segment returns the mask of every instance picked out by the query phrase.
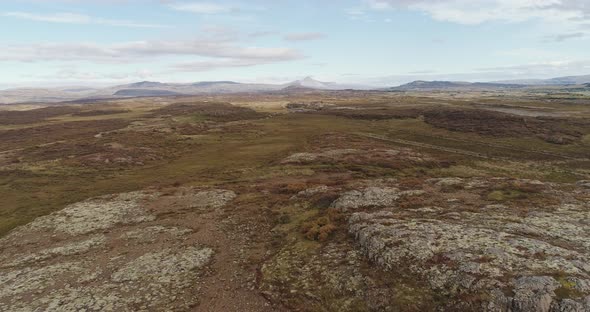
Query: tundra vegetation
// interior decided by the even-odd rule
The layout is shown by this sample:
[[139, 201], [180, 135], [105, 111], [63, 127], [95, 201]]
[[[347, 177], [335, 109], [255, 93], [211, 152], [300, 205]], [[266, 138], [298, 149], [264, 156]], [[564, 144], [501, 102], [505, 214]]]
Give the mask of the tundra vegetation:
[[590, 98], [538, 93], [426, 92], [288, 91], [272, 93], [207, 96], [175, 96], [117, 99], [80, 103], [0, 106], [0, 310], [123, 311], [166, 310], [251, 311], [590, 311]]

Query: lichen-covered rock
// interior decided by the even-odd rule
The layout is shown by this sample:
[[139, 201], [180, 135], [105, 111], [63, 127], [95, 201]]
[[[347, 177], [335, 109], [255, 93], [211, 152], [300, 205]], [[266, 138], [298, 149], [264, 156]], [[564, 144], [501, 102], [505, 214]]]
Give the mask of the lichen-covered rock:
[[296, 197], [304, 197], [302, 198], [309, 197], [314, 196], [314, 195], [327, 192], [328, 190], [329, 192], [329, 187], [325, 185], [321, 185], [306, 189], [297, 193]]
[[200, 210], [213, 208], [214, 209], [222, 208], [237, 197], [236, 193], [233, 191], [220, 189], [202, 190], [188, 187], [186, 188], [181, 188], [175, 196], [178, 199], [187, 204], [189, 210], [193, 209]]
[[104, 245], [106, 241], [106, 236], [98, 234], [87, 239], [76, 242], [66, 243], [60, 246], [44, 249], [38, 252], [23, 256], [22, 256], [4, 266], [8, 267], [26, 265], [32, 263], [37, 263], [58, 256], [67, 256], [85, 253], [94, 248]]
[[408, 148], [399, 148], [397, 149], [373, 149], [369, 150], [355, 149], [328, 149], [314, 153], [306, 152], [293, 154], [283, 160], [282, 164], [307, 164], [316, 162], [335, 163], [370, 164], [393, 168], [397, 168], [405, 164], [409, 166], [436, 163], [435, 159], [427, 155], [420, 153]]
[[[189, 247], [180, 251], [176, 251], [169, 249], [163, 251], [145, 254], [134, 260], [128, 263], [114, 273], [111, 278], [116, 282], [137, 281], [162, 283], [163, 282], [168, 283], [174, 280], [178, 280], [187, 272], [201, 267], [208, 262], [213, 254], [213, 250], [209, 248]], [[177, 284], [175, 286], [186, 286]]]
[[400, 192], [398, 188], [382, 187], [369, 187], [359, 191], [357, 190], [350, 191], [345, 193], [334, 202], [332, 203], [332, 207], [344, 211], [353, 210], [364, 207], [382, 207], [394, 205], [400, 197]]
[[37, 218], [32, 222], [11, 234], [8, 239], [11, 237], [22, 236], [23, 232], [48, 231], [52, 231], [75, 236], [108, 229], [120, 224], [131, 224], [154, 220], [155, 217], [142, 208], [142, 201], [156, 195], [143, 192], [133, 192], [120, 194], [104, 196], [88, 200], [70, 205], [59, 211], [46, 216]]
[[317, 154], [309, 153], [297, 153], [292, 155], [291, 155], [282, 161], [283, 165], [284, 164], [303, 163], [315, 161], [318, 157], [319, 156]]
[[392, 205], [375, 211], [353, 213], [349, 219], [349, 230], [367, 256], [382, 268], [392, 271], [407, 270], [427, 281], [432, 289], [453, 298], [468, 293], [473, 302], [460, 301], [463, 308], [483, 307], [487, 311], [583, 311], [590, 308], [584, 298], [590, 294], [590, 223], [586, 222], [590, 217], [590, 205], [553, 189], [554, 196], [560, 196], [562, 203], [554, 207], [530, 208], [528, 214], [518, 214], [517, 208], [507, 204], [476, 211], [453, 210], [452, 206], [445, 208], [399, 209]]
[[[213, 254], [211, 248], [193, 246], [176, 250], [169, 249], [143, 255], [125, 264], [109, 277], [99, 273], [90, 278], [83, 278], [89, 273], [97, 269], [97, 265], [87, 261], [61, 264], [20, 272], [14, 275], [0, 275], [0, 279], [3, 283], [0, 287], [0, 310], [13, 311], [30, 311], [34, 310], [49, 311], [79, 311], [83, 309], [89, 311], [141, 311], [166, 309], [179, 304], [185, 309], [196, 300], [176, 302], [176, 297], [184, 289], [192, 284], [199, 270], [209, 262]], [[35, 293], [30, 301], [20, 300], [19, 294]]]
[[[188, 238], [195, 233], [192, 229], [148, 223], [157, 220], [148, 206], [160, 198], [157, 193], [133, 192], [95, 198], [68, 206], [61, 211], [37, 219], [29, 224], [16, 229], [7, 237], [0, 241], [0, 311], [130, 311], [187, 310], [198, 302], [198, 297], [194, 293], [198, 288], [197, 282], [202, 270], [211, 260], [214, 254], [213, 249]], [[232, 191], [208, 190], [191, 194], [190, 204], [213, 208], [221, 207], [236, 196]]]
[[121, 238], [134, 243], [146, 244], [155, 242], [157, 238], [162, 237], [165, 233], [172, 238], [181, 239], [183, 236], [192, 232], [192, 230], [188, 229], [183, 229], [176, 227], [168, 227], [156, 225], [157, 226], [150, 226], [137, 229], [129, 231], [120, 236]]
[[189, 198], [190, 204], [190, 208], [220, 208], [224, 206], [231, 201], [236, 198], [235, 192], [228, 190], [222, 190], [216, 189], [214, 190], [205, 190], [192, 193], [185, 195], [185, 199]]

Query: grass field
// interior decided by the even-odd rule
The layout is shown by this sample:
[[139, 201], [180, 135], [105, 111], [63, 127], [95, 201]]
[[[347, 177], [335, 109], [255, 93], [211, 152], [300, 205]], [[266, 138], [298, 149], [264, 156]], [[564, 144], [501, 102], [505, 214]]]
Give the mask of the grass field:
[[[91, 113], [51, 114], [46, 118], [27, 112], [32, 123], [24, 121], [17, 125], [0, 125], [4, 159], [0, 181], [0, 233], [5, 233], [16, 226], [60, 208], [67, 204], [98, 195], [138, 189], [153, 185], [167, 186], [174, 183], [211, 184], [241, 181], [252, 181], [284, 169], [278, 166], [279, 161], [291, 153], [313, 150], [313, 140], [327, 133], [338, 133], [361, 137], [364, 141], [394, 146], [406, 146], [451, 159], [455, 164], [446, 169], [431, 169], [429, 175], [493, 175], [527, 177], [550, 181], [572, 181], [587, 178], [590, 171], [588, 132], [571, 144], [562, 145], [549, 143], [533, 136], [515, 137], [488, 136], [468, 131], [451, 131], [429, 125], [420, 118], [360, 118], [333, 115], [331, 110], [307, 113], [289, 113], [285, 108], [286, 103], [309, 100], [305, 97], [290, 99], [236, 99], [236, 105], [244, 107], [233, 120], [226, 122], [207, 115], [183, 115], [158, 117], [149, 111], [163, 107], [154, 101], [124, 101], [120, 103], [94, 104], [89, 107], [77, 106], [72, 110]], [[423, 109], [439, 105], [443, 100], [407, 97], [393, 98], [386, 93], [367, 98], [334, 97], [331, 93], [318, 100], [333, 105], [342, 105], [354, 108], [356, 112], [376, 109], [385, 113], [408, 107]], [[134, 148], [148, 147], [157, 154], [165, 156], [137, 165], [105, 163], [92, 164], [76, 159], [92, 153], [94, 148], [108, 143], [117, 143]], [[193, 135], [178, 134], [173, 127], [206, 124]], [[249, 117], [239, 120], [250, 109], [272, 114]], [[110, 113], [93, 115], [93, 109], [120, 109]], [[184, 99], [177, 102], [198, 102], [200, 99]], [[95, 135], [105, 131], [110, 133], [98, 139]], [[567, 108], [566, 113], [579, 109], [575, 106]], [[560, 110], [564, 105], [554, 105], [551, 109]], [[454, 107], [466, 104], [451, 102]], [[544, 102], [538, 106], [545, 108], [549, 105]], [[527, 102], [527, 107], [538, 104]], [[336, 142], [344, 147], [347, 142]]]

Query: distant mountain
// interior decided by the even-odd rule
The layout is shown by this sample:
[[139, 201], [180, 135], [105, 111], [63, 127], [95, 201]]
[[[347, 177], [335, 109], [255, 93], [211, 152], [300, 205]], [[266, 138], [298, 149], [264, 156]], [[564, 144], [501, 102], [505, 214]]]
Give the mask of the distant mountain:
[[[144, 81], [104, 88], [93, 88], [82, 86], [73, 86], [58, 88], [27, 88], [0, 90], [0, 104], [21, 103], [30, 103], [74, 101], [87, 101], [95, 99], [106, 99], [120, 97], [168, 96], [179, 95], [221, 94], [244, 93], [253, 93], [283, 91], [290, 92], [305, 92], [317, 90], [345, 90], [349, 89], [362, 90], [374, 90], [374, 88], [357, 84], [344, 84], [320, 81], [309, 76], [303, 79], [284, 84], [268, 84], [242, 83], [231, 81], [205, 81], [190, 83], [166, 83], [150, 81]], [[385, 91], [414, 91], [447, 90], [464, 91], [475, 90], [494, 90], [552, 86], [569, 88], [571, 84], [579, 88], [590, 88], [590, 75], [584, 76], [570, 76], [547, 79], [514, 80], [491, 82], [477, 82], [473, 83], [457, 81], [415, 81], [396, 87], [378, 89]]]
[[231, 81], [202, 81], [204, 82], [187, 83], [183, 84], [179, 83], [174, 84], [170, 83], [142, 82], [129, 85], [114, 86], [108, 89], [111, 95], [118, 96], [117, 92], [124, 89], [133, 89], [152, 90], [169, 91], [178, 94], [192, 95], [205, 94], [222, 94], [226, 93], [259, 92], [271, 91], [278, 90], [282, 88], [280, 85], [240, 83]]
[[500, 81], [494, 82], [501, 84], [509, 84], [534, 85], [538, 86], [543, 85], [578, 85], [588, 83], [590, 83], [590, 75], [583, 75], [581, 76], [571, 76], [559, 77], [548, 79], [535, 79], [513, 80]]
[[446, 90], [476, 90], [480, 89], [483, 90], [494, 89], [517, 88], [522, 88], [525, 86], [514, 84], [488, 83], [478, 83], [445, 81], [414, 81], [407, 84], [402, 85], [397, 87], [389, 88], [386, 90], [395, 91], [411, 91]]
[[147, 81], [143, 81], [141, 82], [133, 83], [121, 86], [122, 87], [132, 89], [154, 88], [164, 88], [170, 85], [166, 84], [163, 83]]
[[72, 90], [68, 89], [64, 90], [60, 89], [27, 88], [16, 88], [14, 89], [9, 89], [0, 91], [0, 104], [19, 103], [23, 102], [34, 103], [57, 102], [73, 100], [88, 96], [97, 91], [93, 89], [79, 90]]
[[166, 90], [144, 89], [123, 89], [118, 91], [113, 94], [116, 97], [145, 97], [164, 96], [183, 95], [182, 93]]
[[318, 90], [340, 90], [351, 89], [368, 90], [373, 89], [372, 87], [358, 84], [345, 84], [330, 82], [325, 82], [314, 79], [309, 76], [301, 80], [294, 81], [285, 85], [285, 89], [292, 90], [300, 89], [301, 90], [307, 89]]
[[299, 85], [290, 85], [281, 89], [280, 91], [292, 93], [293, 92], [309, 92], [316, 91], [317, 89], [306, 87]]
[[241, 84], [236, 82], [230, 81], [202, 81], [204, 82], [199, 82], [191, 84], [192, 86], [199, 87], [209, 87], [219, 85], [236, 85]]
[[368, 90], [373, 88], [367, 86], [335, 83], [316, 80], [310, 77], [284, 84], [270, 84], [242, 83], [231, 81], [205, 81], [190, 83], [165, 83], [153, 81], [144, 81], [104, 88], [73, 87], [45, 89], [22, 89], [0, 90], [0, 104], [41, 102], [86, 101], [124, 97], [170, 96], [179, 95], [222, 94], [273, 92], [277, 91], [298, 92], [303, 92], [317, 90], [333, 90], [356, 89]]
[[331, 89], [334, 84], [332, 83], [319, 81], [314, 79], [311, 77], [306, 77], [306, 78], [292, 82], [287, 85], [287, 89], [289, 87], [298, 87], [316, 89]]
[[86, 87], [64, 87], [66, 88], [61, 88], [60, 90], [65, 92], [74, 93], [93, 92], [94, 92], [98, 89]]

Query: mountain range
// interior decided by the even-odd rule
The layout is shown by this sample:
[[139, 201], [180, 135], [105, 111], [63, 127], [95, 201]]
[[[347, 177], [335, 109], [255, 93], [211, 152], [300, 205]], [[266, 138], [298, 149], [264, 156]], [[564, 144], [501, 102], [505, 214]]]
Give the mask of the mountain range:
[[21, 88], [0, 90], [0, 103], [6, 104], [17, 103], [46, 102], [56, 102], [80, 100], [105, 99], [127, 97], [165, 96], [182, 95], [217, 94], [264, 92], [313, 90], [335, 90], [364, 87], [356, 85], [343, 85], [335, 83], [319, 81], [309, 77], [303, 79], [284, 84], [268, 84], [240, 83], [232, 81], [206, 81], [191, 83], [166, 83], [150, 81], [145, 81], [104, 88], [74, 87], [50, 88]]
[[387, 88], [374, 88], [358, 84], [343, 84], [319, 81], [309, 77], [284, 84], [268, 84], [242, 83], [231, 81], [204, 81], [192, 83], [168, 83], [149, 81], [145, 81], [103, 88], [77, 87], [47, 88], [24, 88], [0, 90], [0, 104], [23, 103], [54, 102], [133, 97], [194, 95], [209, 94], [252, 93], [267, 92], [295, 92], [319, 90], [342, 90], [346, 89], [396, 91], [402, 92], [409, 91], [456, 90], [479, 90], [520, 89], [553, 86], [563, 87], [572, 85], [584, 88], [590, 88], [590, 75], [584, 76], [571, 76], [546, 79], [513, 80], [489, 82], [435, 81], [415, 81], [400, 86]]
[[504, 81], [482, 82], [445, 81], [425, 81], [421, 80], [415, 81], [395, 87], [386, 88], [381, 90], [396, 91], [421, 91], [450, 90], [463, 90], [467, 91], [509, 89], [526, 89], [544, 87], [573, 87], [571, 86], [586, 88], [590, 87], [590, 75], [582, 76], [570, 76], [545, 79], [506, 80]]
[[548, 79], [539, 79], [517, 80], [499, 81], [495, 83], [505, 84], [509, 84], [532, 85], [577, 85], [590, 83], [590, 75], [584, 75], [580, 76], [570, 76], [560, 77]]

